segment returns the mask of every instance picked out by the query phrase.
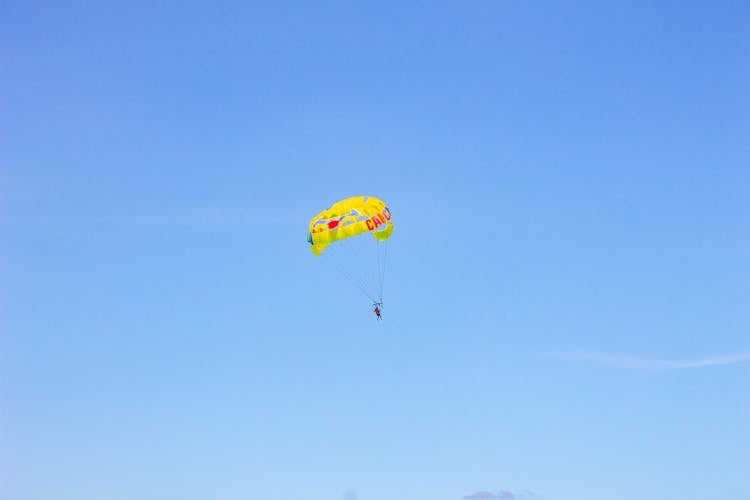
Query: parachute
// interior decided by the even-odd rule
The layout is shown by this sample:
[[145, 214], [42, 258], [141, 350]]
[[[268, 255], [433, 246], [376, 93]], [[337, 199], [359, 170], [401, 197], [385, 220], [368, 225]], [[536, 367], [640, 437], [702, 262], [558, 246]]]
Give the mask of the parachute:
[[330, 257], [333, 266], [375, 303], [381, 304], [387, 252], [387, 241], [393, 231], [393, 223], [390, 211], [383, 201], [373, 196], [354, 196], [337, 202], [313, 217], [309, 224], [307, 238], [312, 253], [317, 256]]

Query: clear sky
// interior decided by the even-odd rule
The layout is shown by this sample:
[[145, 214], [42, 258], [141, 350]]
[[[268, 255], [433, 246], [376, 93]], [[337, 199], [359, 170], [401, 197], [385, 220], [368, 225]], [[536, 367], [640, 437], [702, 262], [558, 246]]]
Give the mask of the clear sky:
[[[750, 4], [744, 1], [198, 2], [0, 1], [0, 499], [5, 500], [446, 500], [477, 499], [616, 500], [747, 500], [750, 496], [750, 57]], [[364, 193], [385, 199], [396, 223], [389, 247], [382, 322], [375, 321], [368, 298], [310, 253], [305, 237], [310, 217], [339, 199]]]

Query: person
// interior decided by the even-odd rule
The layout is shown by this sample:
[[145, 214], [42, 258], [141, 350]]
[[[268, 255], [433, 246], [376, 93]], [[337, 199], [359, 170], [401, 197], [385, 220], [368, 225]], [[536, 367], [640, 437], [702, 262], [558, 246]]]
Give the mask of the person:
[[373, 310], [376, 315], [378, 320], [380, 320], [382, 319], [380, 310], [379, 305], [381, 304], [377, 303], [373, 305], [375, 306]]

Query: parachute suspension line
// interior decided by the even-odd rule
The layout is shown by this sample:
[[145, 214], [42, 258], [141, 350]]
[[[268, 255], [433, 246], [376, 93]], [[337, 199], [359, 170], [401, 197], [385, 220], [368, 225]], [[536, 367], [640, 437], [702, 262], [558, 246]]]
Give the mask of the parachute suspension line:
[[365, 296], [373, 302], [376, 302], [375, 298], [369, 293], [368, 294], [367, 288], [361, 277], [355, 275], [351, 272], [347, 271], [346, 266], [337, 265], [334, 263], [329, 263], [329, 265], [335, 269], [341, 275], [347, 280], [357, 287]]
[[377, 277], [370, 272], [371, 268], [366, 264], [370, 261], [365, 258], [365, 251], [370, 241], [363, 239], [348, 239], [337, 242], [336, 248], [329, 249], [322, 257], [330, 261], [330, 265], [342, 276], [348, 281], [355, 286], [373, 303], [377, 302], [375, 295], [378, 290]]
[[388, 241], [386, 240], [382, 242], [378, 242], [377, 247], [377, 265], [379, 276], [378, 275], [379, 289], [379, 301], [382, 305], [383, 299], [383, 293], [386, 264], [387, 257]]
[[344, 277], [356, 285], [359, 289], [367, 298], [373, 302], [375, 302], [375, 298], [368, 292], [366, 286], [363, 285], [361, 281], [354, 277], [352, 274], [340, 269], [340, 271], [344, 276]]
[[367, 271], [365, 255], [365, 248], [363, 245], [368, 241], [361, 239], [357, 240], [349, 239], [344, 241], [342, 246], [346, 248], [351, 260], [341, 267], [347, 270], [351, 270], [349, 274], [352, 280], [357, 282], [359, 287], [368, 298], [374, 302], [373, 294], [375, 293], [372, 282], [372, 278]]

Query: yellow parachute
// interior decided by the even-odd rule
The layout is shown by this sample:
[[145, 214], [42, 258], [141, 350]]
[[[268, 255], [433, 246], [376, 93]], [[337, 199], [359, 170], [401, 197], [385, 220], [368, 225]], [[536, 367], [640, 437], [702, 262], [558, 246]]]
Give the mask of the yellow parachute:
[[393, 231], [393, 223], [390, 210], [382, 200], [372, 196], [355, 196], [337, 202], [327, 209], [314, 216], [309, 223], [307, 240], [314, 255], [321, 256], [328, 247], [333, 246], [321, 258], [361, 290], [377, 306], [382, 307], [383, 286], [387, 253], [387, 241]]
[[389, 238], [393, 230], [393, 224], [389, 209], [382, 200], [372, 196], [355, 196], [337, 202], [311, 219], [308, 230], [307, 241], [311, 244], [310, 248], [314, 255], [319, 255], [327, 248], [330, 243], [369, 233], [377, 240], [384, 241]]

